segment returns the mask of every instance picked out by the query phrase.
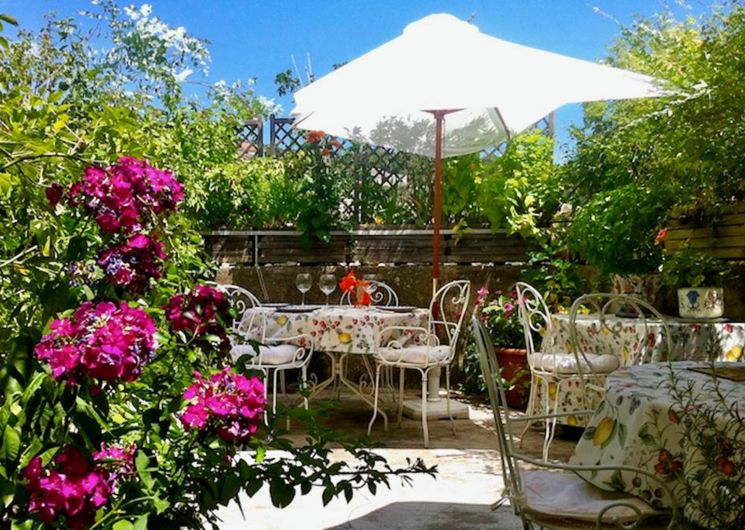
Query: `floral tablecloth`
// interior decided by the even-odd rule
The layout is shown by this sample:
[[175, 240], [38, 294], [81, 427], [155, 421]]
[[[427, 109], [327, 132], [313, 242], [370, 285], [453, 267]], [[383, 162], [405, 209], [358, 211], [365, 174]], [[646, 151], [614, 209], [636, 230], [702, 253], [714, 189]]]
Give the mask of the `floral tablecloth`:
[[[709, 363], [691, 362], [669, 363], [655, 363], [620, 369], [607, 377], [606, 398], [597, 409], [576, 448], [569, 463], [580, 465], [628, 465], [642, 468], [660, 478], [672, 489], [678, 505], [682, 505], [685, 493], [684, 480], [698, 474], [708, 475], [716, 480], [718, 473], [723, 477], [734, 477], [733, 473], [741, 473], [728, 458], [732, 451], [732, 444], [745, 442], [743, 430], [739, 431], [739, 441], [719, 439], [713, 443], [713, 449], [703, 458], [701, 452], [685, 441], [684, 433], [685, 413], [679, 403], [685, 403], [689, 412], [702, 411], [711, 406], [723, 411], [723, 406], [717, 397], [713, 377], [689, 369], [695, 367], [707, 367]], [[655, 482], [643, 475], [631, 472], [601, 471], [582, 474], [585, 479], [602, 489], [624, 491], [639, 496], [655, 505], [670, 506], [671, 502]], [[740, 408], [739, 414], [745, 413], [745, 382], [718, 378], [718, 389], [728, 407]], [[732, 421], [730, 415], [726, 412], [712, 414], [713, 421], [720, 428]], [[700, 522], [703, 517], [693, 502], [686, 510], [687, 516]], [[684, 399], [675, 399], [672, 390], [673, 374], [677, 381], [674, 388], [683, 391]], [[717, 367], [744, 366], [740, 363], [717, 363]], [[687, 401], [695, 395], [695, 403]], [[708, 469], [708, 462], [715, 463]], [[706, 491], [705, 483], [700, 491]]]
[[[369, 354], [373, 352], [377, 336], [383, 328], [394, 326], [423, 327], [427, 325], [428, 312], [425, 308], [404, 312], [396, 312], [380, 308], [337, 306], [328, 306], [308, 312], [283, 312], [281, 308], [263, 308], [266, 313], [266, 338], [289, 337], [304, 334], [310, 335], [313, 339], [313, 344], [316, 351], [356, 354]], [[383, 342], [399, 337], [389, 332], [387, 337], [382, 337]], [[419, 336], [412, 336], [412, 340], [416, 341]]]
[[[745, 361], [745, 323], [724, 322], [692, 323], [676, 321], [667, 321], [671, 336], [672, 360], [698, 360]], [[605, 318], [607, 325], [602, 326], [590, 315], [580, 315], [577, 321], [578, 340], [583, 350], [588, 353], [608, 353], [618, 355], [623, 365], [634, 342], [643, 330], [637, 319], [616, 317]], [[579, 382], [569, 381], [563, 385], [556, 412], [569, 412], [588, 408], [593, 409], [600, 403], [601, 397], [596, 393], [590, 393], [583, 399]], [[542, 351], [572, 351], [570, 336], [569, 314], [552, 315], [552, 330], [543, 337]], [[664, 329], [661, 323], [647, 320], [648, 341], [662, 354], [665, 348]], [[586, 418], [569, 416], [562, 422], [567, 425], [582, 426], [586, 424]], [[543, 403], [542, 387], [538, 385], [535, 404]], [[556, 385], [551, 384], [548, 389], [550, 400], [555, 399]]]

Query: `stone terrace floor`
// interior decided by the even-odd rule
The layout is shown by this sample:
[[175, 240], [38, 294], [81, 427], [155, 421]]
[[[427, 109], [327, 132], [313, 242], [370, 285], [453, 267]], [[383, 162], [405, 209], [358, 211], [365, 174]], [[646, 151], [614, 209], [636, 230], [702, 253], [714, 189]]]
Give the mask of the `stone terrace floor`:
[[[438, 465], [437, 479], [426, 476], [415, 476], [411, 486], [402, 486], [396, 478], [391, 478], [391, 490], [381, 486], [374, 497], [366, 489], [358, 491], [350, 503], [339, 497], [323, 508], [320, 488], [305, 496], [298, 495], [290, 506], [284, 509], [276, 509], [271, 504], [266, 486], [253, 499], [243, 498], [244, 518], [235, 503], [218, 512], [222, 520], [221, 529], [398, 529], [443, 529], [476, 528], [521, 529], [522, 525], [507, 505], [494, 512], [489, 508], [500, 496], [503, 484], [491, 409], [486, 404], [471, 402], [470, 419], [456, 420], [456, 435], [452, 436], [449, 420], [430, 420], [430, 449], [424, 449], [420, 421], [404, 418], [401, 429], [393, 422], [385, 433], [380, 419], [375, 424], [371, 437], [384, 446], [377, 451], [386, 458], [393, 467], [404, 466], [407, 458], [422, 458], [427, 465]], [[341, 402], [329, 417], [329, 424], [336, 430], [355, 436], [365, 436], [371, 412], [362, 402], [342, 393]], [[563, 462], [568, 460], [576, 443], [577, 432], [557, 436], [551, 447], [551, 458]], [[526, 432], [522, 450], [533, 456], [540, 457], [543, 434], [538, 429]], [[305, 437], [298, 428], [289, 436], [300, 444]], [[349, 456], [340, 450], [334, 450], [333, 459], [343, 459]], [[417, 398], [414, 393], [406, 398]]]

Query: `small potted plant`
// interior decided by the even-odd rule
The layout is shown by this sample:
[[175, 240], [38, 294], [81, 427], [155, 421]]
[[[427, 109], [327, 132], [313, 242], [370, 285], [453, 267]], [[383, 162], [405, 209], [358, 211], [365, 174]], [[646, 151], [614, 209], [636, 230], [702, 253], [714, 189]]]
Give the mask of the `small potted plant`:
[[528, 391], [530, 383], [530, 371], [527, 359], [527, 352], [523, 326], [519, 317], [517, 295], [515, 291], [508, 293], [497, 291], [494, 298], [488, 301], [489, 292], [485, 287], [478, 291], [477, 304], [480, 308], [478, 314], [488, 331], [495, 347], [495, 352], [501, 370], [501, 376], [509, 389], [506, 394], [507, 405], [513, 408], [523, 409], [527, 406]]
[[674, 253], [667, 254], [662, 267], [662, 282], [669, 287], [677, 288], [679, 311], [681, 317], [702, 319], [722, 317], [724, 307], [723, 286], [730, 276], [730, 268], [727, 263], [722, 260], [685, 247]]

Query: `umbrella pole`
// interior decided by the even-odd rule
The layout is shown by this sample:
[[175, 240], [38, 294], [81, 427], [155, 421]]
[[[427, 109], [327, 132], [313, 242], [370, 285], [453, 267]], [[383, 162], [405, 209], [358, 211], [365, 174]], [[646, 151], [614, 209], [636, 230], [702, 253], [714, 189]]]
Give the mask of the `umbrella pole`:
[[432, 291], [434, 295], [438, 288], [440, 269], [440, 241], [441, 219], [441, 194], [442, 160], [443, 123], [445, 114], [453, 111], [440, 110], [435, 111], [431, 111], [435, 119], [435, 150], [434, 167], [435, 171], [434, 182], [434, 215], [433, 238]]

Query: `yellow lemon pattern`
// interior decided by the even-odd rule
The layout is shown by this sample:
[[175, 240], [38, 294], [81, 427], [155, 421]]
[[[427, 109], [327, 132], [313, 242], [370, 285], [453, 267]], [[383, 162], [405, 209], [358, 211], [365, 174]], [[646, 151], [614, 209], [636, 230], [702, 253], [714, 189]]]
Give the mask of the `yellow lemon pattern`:
[[548, 391], [549, 397], [552, 400], [556, 399], [557, 391], [557, 384], [555, 383], [550, 383], [548, 387]]
[[288, 317], [285, 315], [279, 315], [276, 319], [276, 321], [277, 325], [281, 326], [285, 325], [288, 320]]
[[727, 361], [733, 362], [737, 361], [741, 358], [742, 352], [742, 347], [738, 345], [732, 347], [729, 351], [727, 351], [725, 356]]
[[603, 447], [606, 445], [611, 438], [616, 428], [616, 420], [606, 416], [598, 424], [592, 438], [593, 445]]
[[338, 335], [338, 339], [340, 343], [344, 344], [348, 344], [352, 342], [352, 336], [350, 333], [344, 332], [339, 332]]

